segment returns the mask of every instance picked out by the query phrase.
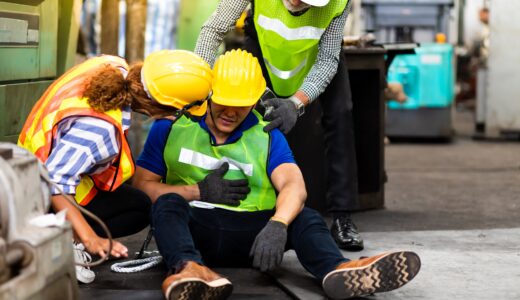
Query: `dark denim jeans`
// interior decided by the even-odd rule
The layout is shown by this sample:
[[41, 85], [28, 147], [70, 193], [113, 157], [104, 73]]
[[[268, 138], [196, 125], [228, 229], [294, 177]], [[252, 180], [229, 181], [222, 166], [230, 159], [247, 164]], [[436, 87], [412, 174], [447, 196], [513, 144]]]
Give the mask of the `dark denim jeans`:
[[[252, 266], [252, 260], [249, 256], [250, 249], [256, 236], [274, 214], [274, 210], [254, 212], [237, 212], [220, 209], [206, 209], [190, 207], [185, 199], [176, 194], [165, 194], [157, 199], [152, 208], [152, 222], [154, 229], [154, 235], [160, 252], [169, 268], [176, 270], [186, 261], [193, 261], [212, 267], [248, 267]], [[285, 249], [294, 249], [302, 265], [319, 280], [340, 264], [349, 260], [343, 257], [332, 238], [324, 221], [316, 211], [305, 208], [290, 225], [288, 229], [288, 241]]]

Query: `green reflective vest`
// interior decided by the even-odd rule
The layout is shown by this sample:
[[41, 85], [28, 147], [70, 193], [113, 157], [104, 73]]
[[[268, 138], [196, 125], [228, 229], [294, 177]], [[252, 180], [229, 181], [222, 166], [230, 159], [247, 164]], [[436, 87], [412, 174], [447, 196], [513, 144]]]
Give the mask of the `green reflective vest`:
[[[173, 124], [165, 146], [164, 155], [167, 171], [165, 182], [172, 185], [189, 185], [194, 184], [202, 180], [225, 161], [229, 162], [230, 167], [224, 178], [229, 179], [247, 179], [251, 190], [246, 199], [241, 201], [240, 206], [236, 207], [225, 205], [212, 204], [213, 206], [236, 211], [256, 211], [274, 209], [276, 201], [276, 193], [267, 174], [267, 165], [269, 150], [270, 138], [269, 134], [264, 132], [262, 128], [266, 125], [263, 121], [244, 132], [241, 138], [233, 143], [222, 145], [211, 145], [209, 133], [198, 124], [183, 116]], [[258, 119], [262, 119], [258, 113], [254, 111]]]
[[285, 7], [282, 0], [272, 0], [268, 1], [256, 0], [254, 4], [254, 22], [266, 67], [274, 90], [279, 96], [288, 97], [294, 94], [300, 87], [316, 60], [319, 42], [322, 35], [333, 19], [342, 14], [349, 0], [333, 0], [323, 7], [312, 7], [300, 16], [293, 16]]

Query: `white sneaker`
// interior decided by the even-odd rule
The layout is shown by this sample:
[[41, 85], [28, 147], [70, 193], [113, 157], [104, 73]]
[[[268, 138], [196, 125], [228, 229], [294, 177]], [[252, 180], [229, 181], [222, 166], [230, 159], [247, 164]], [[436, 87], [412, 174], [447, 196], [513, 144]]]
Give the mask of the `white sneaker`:
[[[91, 263], [92, 259], [89, 253], [85, 249], [84, 245], [81, 243], [73, 242], [74, 251], [74, 255], [75, 263]], [[93, 282], [95, 278], [95, 273], [87, 267], [76, 265], [75, 268], [76, 273], [76, 277], [79, 282], [87, 284]]]

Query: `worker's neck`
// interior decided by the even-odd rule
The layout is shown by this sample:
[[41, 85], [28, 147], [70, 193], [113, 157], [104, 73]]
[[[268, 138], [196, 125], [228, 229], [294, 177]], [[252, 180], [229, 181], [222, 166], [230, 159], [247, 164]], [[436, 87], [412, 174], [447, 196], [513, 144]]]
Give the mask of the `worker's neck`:
[[211, 130], [210, 128], [210, 130], [213, 135], [215, 139], [215, 143], [218, 145], [226, 144], [225, 143], [231, 134], [229, 134], [220, 132], [217, 130]]

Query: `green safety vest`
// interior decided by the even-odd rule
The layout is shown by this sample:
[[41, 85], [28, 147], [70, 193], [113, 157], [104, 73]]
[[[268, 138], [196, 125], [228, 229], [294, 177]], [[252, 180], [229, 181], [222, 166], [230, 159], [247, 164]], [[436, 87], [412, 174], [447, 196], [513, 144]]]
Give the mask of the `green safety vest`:
[[266, 67], [274, 90], [279, 96], [288, 97], [294, 94], [301, 86], [305, 78], [316, 61], [319, 42], [322, 35], [333, 19], [342, 14], [349, 0], [331, 0], [325, 7], [312, 7], [300, 16], [293, 16], [285, 7], [282, 0], [255, 0], [254, 5], [254, 22]]
[[[242, 133], [242, 137], [236, 142], [223, 145], [211, 145], [209, 133], [184, 115], [173, 124], [164, 151], [164, 158], [167, 168], [166, 183], [172, 185], [192, 185], [202, 180], [225, 161], [229, 162], [230, 167], [224, 178], [229, 179], [247, 179], [251, 190], [246, 199], [237, 207], [218, 204], [211, 204], [217, 207], [235, 211], [257, 211], [274, 209], [276, 202], [276, 193], [267, 174], [267, 164], [269, 152], [270, 138], [269, 134], [263, 131], [263, 127], [267, 124], [263, 121]], [[253, 111], [259, 120], [263, 119], [257, 112]]]

